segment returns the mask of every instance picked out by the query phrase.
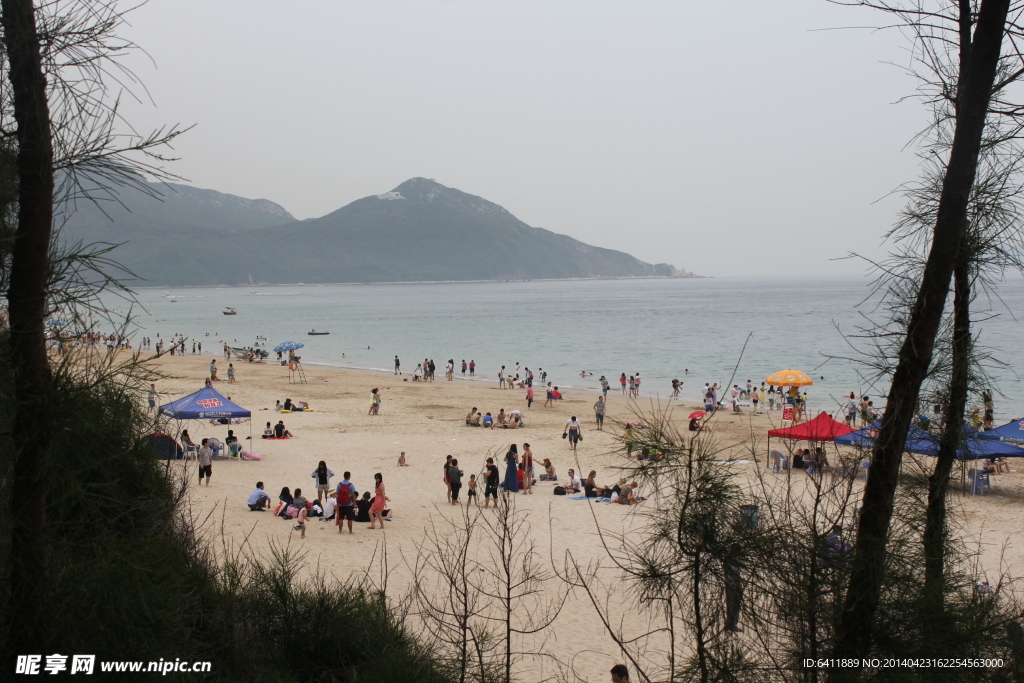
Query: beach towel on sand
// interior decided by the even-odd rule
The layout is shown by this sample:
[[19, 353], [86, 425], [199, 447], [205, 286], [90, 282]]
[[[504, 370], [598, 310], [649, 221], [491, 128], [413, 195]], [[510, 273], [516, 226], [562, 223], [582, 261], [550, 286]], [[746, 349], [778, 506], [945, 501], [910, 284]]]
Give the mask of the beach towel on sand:
[[603, 502], [607, 503], [610, 502], [610, 498], [606, 497], [595, 497], [579, 496], [574, 497], [568, 497], [569, 500], [579, 500], [599, 502]]

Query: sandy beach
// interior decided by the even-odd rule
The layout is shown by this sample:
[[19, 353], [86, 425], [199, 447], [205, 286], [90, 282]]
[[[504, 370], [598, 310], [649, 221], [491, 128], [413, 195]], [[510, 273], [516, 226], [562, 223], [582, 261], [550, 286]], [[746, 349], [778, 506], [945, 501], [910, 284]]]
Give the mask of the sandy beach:
[[[527, 408], [524, 389], [502, 389], [490, 382], [445, 381], [442, 369], [433, 383], [412, 382], [412, 376], [305, 365], [306, 384], [289, 384], [289, 370], [276, 363], [254, 364], [235, 362], [237, 383], [218, 381], [216, 389], [253, 413], [252, 443], [248, 425], [211, 425], [205, 420], [182, 424], [196, 441], [205, 437], [225, 438], [229, 427], [261, 461], [216, 460], [210, 486], [191, 486], [190, 499], [196, 517], [204, 519], [208, 536], [219, 543], [221, 532], [236, 547], [247, 538], [254, 553], [267, 552], [273, 542], [305, 551], [308, 570], [318, 568], [342, 579], [353, 574], [378, 577], [381, 545], [388, 549], [388, 594], [398, 599], [409, 587], [410, 570], [428, 524], [442, 515], [453, 517], [458, 509], [448, 505], [441, 471], [447, 454], [457, 458], [467, 480], [472, 472], [480, 476], [489, 452], [504, 475], [502, 457], [509, 444], [530, 442], [536, 463], [550, 457], [562, 483], [570, 466], [583, 477], [594, 468], [599, 483], [610, 485], [618, 481], [624, 461], [615, 423], [632, 419], [637, 408], [649, 413], [653, 403], [642, 397], [636, 404], [621, 394], [615, 382], [609, 396], [605, 431], [597, 431], [592, 413], [596, 392], [575, 391], [548, 409], [542, 400]], [[354, 534], [339, 534], [333, 523], [310, 519], [304, 541], [289, 521], [246, 508], [245, 500], [259, 479], [275, 503], [281, 487], [301, 488], [307, 498], [316, 499], [312, 472], [322, 458], [335, 473], [334, 484], [349, 470], [358, 491], [372, 490], [373, 473], [382, 473], [394, 516], [382, 532], [357, 523]], [[547, 481], [530, 495], [517, 495], [516, 506], [528, 514], [529, 532], [543, 558], [563, 562], [566, 551], [583, 564], [606, 559], [597, 531], [639, 534], [645, 505], [630, 507], [577, 501], [554, 495]], [[524, 650], [543, 649], [569, 665], [581, 680], [604, 680], [609, 668], [621, 659], [585, 596], [571, 593], [561, 615], [545, 633], [521, 643]], [[1024, 500], [1024, 474], [1017, 462], [1011, 462], [1012, 472], [993, 476], [991, 494], [971, 498], [954, 494], [952, 505], [963, 504], [970, 532], [983, 533], [982, 566], [991, 582], [997, 579], [1004, 542], [1012, 540]], [[779, 425], [780, 413], [717, 417], [713, 423], [720, 445], [738, 444], [723, 456], [741, 460], [736, 470], [744, 485], [749, 485], [756, 471], [766, 469], [764, 434]], [[228, 361], [208, 354], [203, 356], [165, 356], [151, 362], [167, 377], [156, 384], [164, 403], [201, 389], [211, 359], [216, 358], [223, 378]], [[515, 431], [466, 427], [465, 414], [474, 406], [484, 412], [520, 409], [528, 427]], [[575, 414], [584, 424], [584, 439], [575, 455], [561, 435], [564, 423]], [[268, 441], [260, 438], [264, 423], [282, 420], [296, 438]], [[274, 411], [275, 400], [307, 400], [315, 412], [280, 414]], [[1012, 574], [1024, 564], [1024, 552], [1010, 541], [1003, 558]], [[538, 657], [522, 667], [545, 676], [556, 670], [550, 662]], [[703, 406], [675, 401], [674, 417], [685, 430], [685, 415]], [[380, 388], [384, 401], [379, 416], [367, 415], [372, 388]], [[621, 595], [609, 595], [611, 605], [629, 601], [627, 586], [621, 583]], [[756, 461], [750, 454], [751, 433], [760, 439]], [[793, 472], [792, 485], [801, 486], [805, 473]], [[405, 451], [409, 467], [396, 465], [401, 451]], [[182, 465], [195, 471], [195, 460]]]

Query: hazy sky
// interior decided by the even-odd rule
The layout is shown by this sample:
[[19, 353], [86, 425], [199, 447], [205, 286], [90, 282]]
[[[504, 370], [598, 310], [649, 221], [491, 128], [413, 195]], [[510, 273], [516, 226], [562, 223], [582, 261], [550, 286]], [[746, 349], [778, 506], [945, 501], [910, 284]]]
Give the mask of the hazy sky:
[[895, 103], [915, 86], [897, 65], [907, 64], [904, 38], [895, 32], [818, 30], [883, 23], [870, 11], [838, 7], [821, 0], [671, 1], [551, 1], [149, 0], [121, 33], [144, 48], [155, 63], [136, 57], [131, 62], [156, 104], [125, 110], [141, 130], [164, 123], [197, 124], [175, 147], [180, 160], [170, 168], [197, 186], [278, 202], [300, 219], [322, 215], [358, 198], [387, 191], [410, 177], [423, 176], [499, 203], [527, 223], [640, 257], [719, 277], [733, 275], [861, 273], [862, 263], [829, 261], [854, 250], [875, 256], [901, 202], [885, 195], [917, 175], [916, 158], [905, 145], [929, 117], [919, 102]]

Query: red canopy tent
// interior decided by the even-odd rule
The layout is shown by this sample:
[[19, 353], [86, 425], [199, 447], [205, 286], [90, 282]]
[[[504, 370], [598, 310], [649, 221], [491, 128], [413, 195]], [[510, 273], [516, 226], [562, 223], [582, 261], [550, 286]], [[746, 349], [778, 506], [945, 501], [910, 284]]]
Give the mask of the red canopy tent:
[[826, 441], [832, 441], [837, 437], [847, 435], [857, 430], [838, 422], [833, 419], [823, 410], [819, 415], [809, 421], [790, 427], [771, 430], [768, 433], [769, 438], [774, 437], [794, 440], [815, 441], [819, 442]]
[[810, 421], [786, 428], [775, 429], [768, 432], [769, 442], [768, 448], [769, 452], [768, 461], [771, 465], [771, 452], [770, 439], [773, 437], [785, 439], [819, 442], [834, 441], [835, 438], [849, 434], [857, 430], [836, 421], [827, 413], [823, 411]]

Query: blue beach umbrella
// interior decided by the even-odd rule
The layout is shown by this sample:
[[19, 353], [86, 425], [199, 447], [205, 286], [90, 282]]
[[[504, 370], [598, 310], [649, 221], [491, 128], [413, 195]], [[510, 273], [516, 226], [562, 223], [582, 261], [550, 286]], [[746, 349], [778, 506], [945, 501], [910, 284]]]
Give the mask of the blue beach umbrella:
[[298, 342], [292, 341], [286, 341], [274, 347], [274, 352], [282, 352], [294, 350], [304, 347], [304, 344]]

